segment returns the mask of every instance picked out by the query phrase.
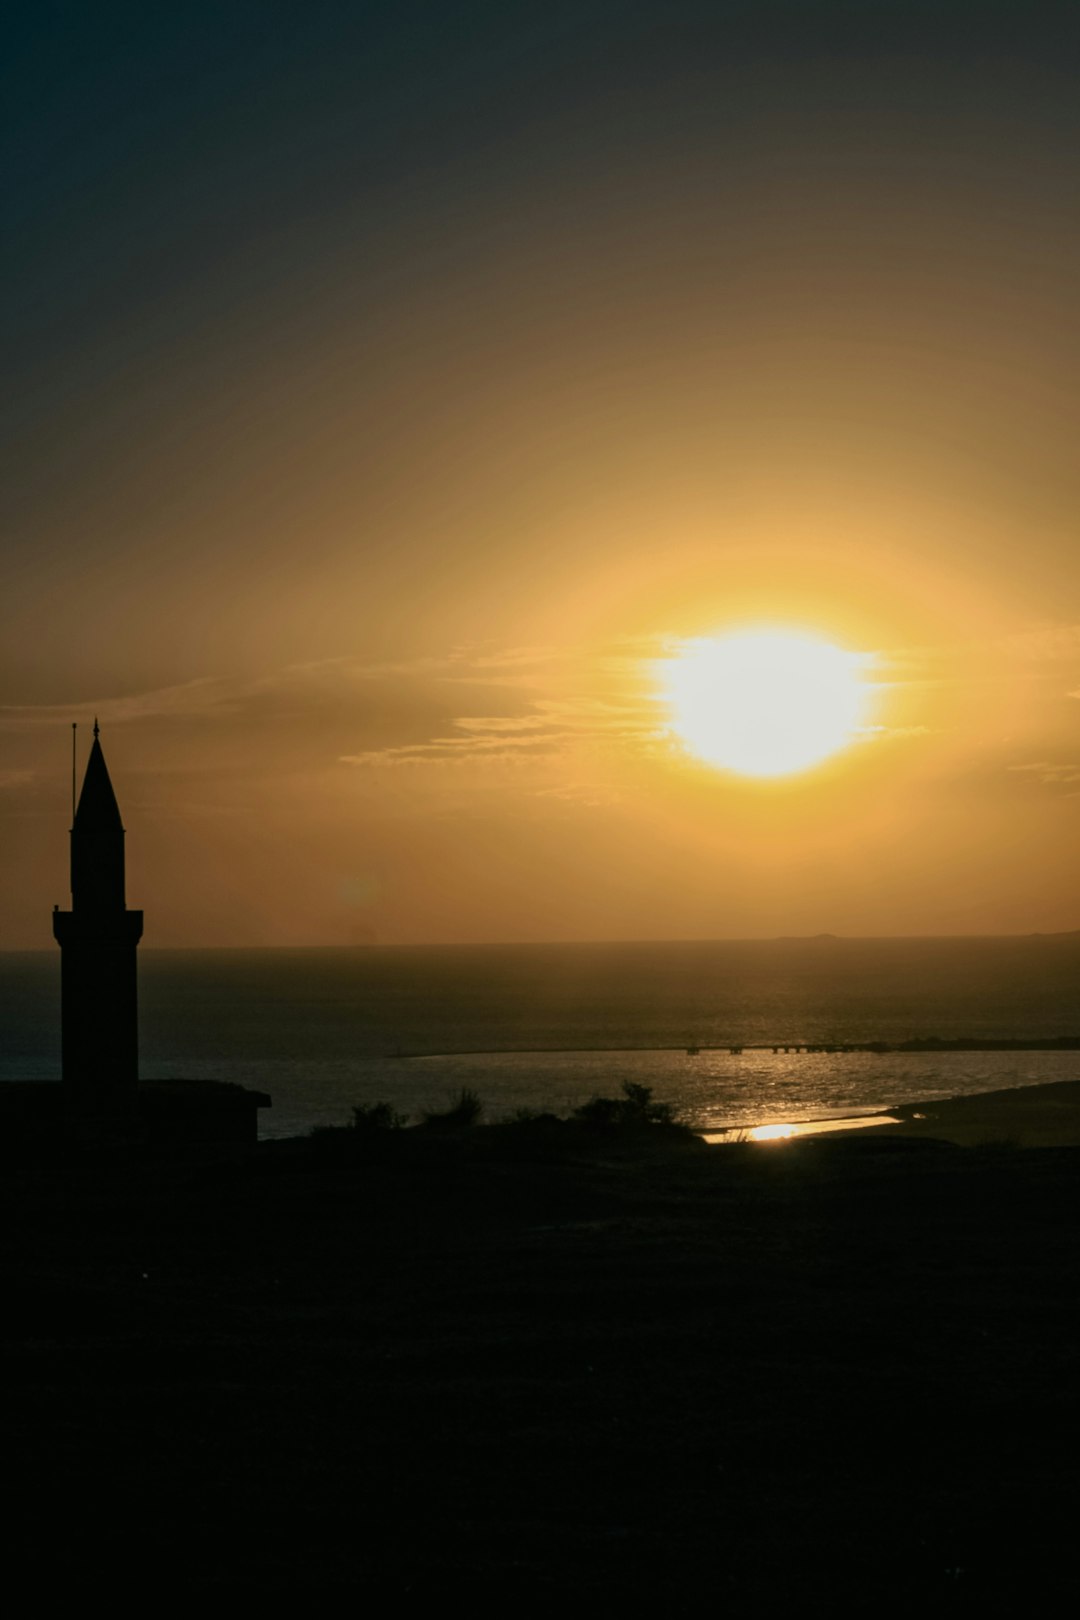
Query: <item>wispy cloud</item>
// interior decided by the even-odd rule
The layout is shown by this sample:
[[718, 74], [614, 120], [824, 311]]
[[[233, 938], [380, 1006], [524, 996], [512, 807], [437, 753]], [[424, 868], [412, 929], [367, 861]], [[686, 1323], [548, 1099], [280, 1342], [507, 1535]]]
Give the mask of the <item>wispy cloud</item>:
[[69, 702], [44, 704], [0, 705], [0, 729], [23, 729], [51, 727], [95, 717], [104, 725], [123, 725], [154, 719], [198, 717], [212, 712], [229, 713], [282, 693], [309, 693], [350, 684], [363, 685], [409, 681], [449, 687], [466, 684], [513, 689], [542, 680], [542, 672], [567, 657], [563, 648], [532, 646], [505, 648], [461, 645], [444, 654], [397, 661], [369, 660], [350, 655], [287, 665], [255, 675], [236, 678], [205, 676], [191, 681], [117, 696], [73, 694]]
[[1011, 772], [1031, 775], [1045, 785], [1054, 786], [1080, 784], [1080, 764], [1072, 763], [1058, 763], [1047, 761], [1036, 761], [1027, 763], [1010, 765], [1006, 768]]
[[[300, 774], [336, 763], [367, 770], [411, 768], [443, 769], [477, 767], [479, 783], [500, 767], [519, 774], [534, 766], [533, 788], [548, 791], [541, 766], [557, 761], [568, 782], [579, 783], [607, 769], [600, 762], [656, 755], [671, 748], [669, 718], [656, 678], [657, 660], [678, 651], [676, 639], [653, 636], [618, 640], [599, 650], [552, 644], [460, 644], [441, 654], [389, 661], [345, 655], [287, 665], [242, 677], [208, 676], [185, 683], [70, 704], [0, 707], [0, 730], [48, 729], [96, 714], [105, 727], [155, 722], [192, 723], [198, 728], [179, 752], [165, 743], [152, 760], [151, 771], [227, 771], [230, 755], [251, 762], [256, 744], [265, 751], [272, 732], [290, 740], [268, 749], [280, 770], [286, 757]], [[869, 726], [862, 735], [865, 742], [926, 734], [925, 726]], [[598, 789], [580, 787], [557, 791], [583, 799]], [[203, 722], [214, 723], [214, 748], [209, 751]]]
[[1073, 684], [1080, 669], [1080, 625], [1068, 623], [1041, 623], [992, 640], [888, 648], [874, 656], [875, 685], [927, 690], [1003, 682], [1061, 680]]
[[7, 729], [25, 729], [70, 724], [73, 718], [82, 722], [88, 714], [107, 724], [123, 724], [147, 719], [202, 714], [236, 700], [236, 692], [227, 683], [206, 677], [189, 682], [118, 697], [81, 698], [70, 703], [43, 705], [0, 705], [0, 727]]
[[623, 747], [646, 744], [662, 735], [654, 708], [639, 703], [570, 698], [535, 700], [526, 712], [517, 715], [463, 716], [453, 719], [451, 734], [434, 736], [423, 742], [362, 751], [341, 756], [343, 763], [360, 766], [440, 765], [498, 761], [516, 763], [561, 755], [586, 743], [594, 746]]
[[592, 782], [571, 781], [535, 789], [535, 798], [560, 801], [573, 805], [582, 805], [594, 809], [606, 808], [623, 802], [623, 794]]

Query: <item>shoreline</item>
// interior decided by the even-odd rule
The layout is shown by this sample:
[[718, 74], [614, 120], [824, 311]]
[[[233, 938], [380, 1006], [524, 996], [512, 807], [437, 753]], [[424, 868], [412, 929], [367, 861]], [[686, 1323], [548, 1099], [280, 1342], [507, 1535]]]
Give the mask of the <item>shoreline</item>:
[[1032, 1084], [926, 1102], [900, 1103], [864, 1116], [851, 1116], [851, 1123], [820, 1121], [799, 1122], [820, 1127], [811, 1134], [828, 1139], [852, 1128], [855, 1119], [863, 1127], [873, 1127], [875, 1138], [887, 1136], [948, 1141], [961, 1146], [1080, 1147], [1080, 1079]]

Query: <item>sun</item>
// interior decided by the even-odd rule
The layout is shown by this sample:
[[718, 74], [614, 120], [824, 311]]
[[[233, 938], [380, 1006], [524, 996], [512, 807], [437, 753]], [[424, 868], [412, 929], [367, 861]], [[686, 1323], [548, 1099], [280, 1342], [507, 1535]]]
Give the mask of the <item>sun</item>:
[[865, 679], [870, 656], [848, 651], [808, 634], [769, 630], [753, 630], [685, 641], [674, 655], [658, 664], [662, 696], [670, 706], [672, 732], [690, 752], [709, 764], [752, 777], [776, 777], [806, 770], [853, 742], [865, 723], [871, 688]]

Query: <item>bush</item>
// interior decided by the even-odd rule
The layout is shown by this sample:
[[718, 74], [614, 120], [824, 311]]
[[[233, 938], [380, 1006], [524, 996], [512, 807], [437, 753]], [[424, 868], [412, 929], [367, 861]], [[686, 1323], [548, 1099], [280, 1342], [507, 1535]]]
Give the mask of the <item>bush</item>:
[[596, 1130], [632, 1129], [660, 1126], [670, 1127], [678, 1123], [672, 1105], [653, 1101], [650, 1087], [631, 1082], [623, 1082], [621, 1098], [595, 1097], [574, 1111], [573, 1118]]
[[574, 1110], [572, 1116], [574, 1120], [593, 1129], [602, 1130], [615, 1130], [620, 1122], [621, 1101], [613, 1098], [594, 1096], [590, 1101]]
[[352, 1110], [353, 1117], [352, 1129], [363, 1134], [375, 1134], [381, 1132], [404, 1129], [408, 1123], [408, 1116], [399, 1113], [389, 1104], [383, 1101], [377, 1101], [373, 1103], [354, 1106]]
[[423, 1114], [422, 1123], [425, 1127], [439, 1129], [462, 1129], [474, 1126], [478, 1123], [483, 1112], [483, 1104], [478, 1094], [464, 1086], [457, 1097], [451, 1100], [450, 1106], [445, 1111], [428, 1111]]

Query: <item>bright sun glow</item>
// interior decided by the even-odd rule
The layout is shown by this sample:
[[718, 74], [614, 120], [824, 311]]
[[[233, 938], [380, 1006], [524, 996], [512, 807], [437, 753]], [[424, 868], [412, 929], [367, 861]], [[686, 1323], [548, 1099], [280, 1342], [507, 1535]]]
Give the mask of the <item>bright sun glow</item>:
[[776, 631], [753, 631], [687, 641], [678, 655], [662, 665], [662, 694], [671, 705], [673, 732], [691, 752], [708, 763], [749, 776], [773, 777], [805, 770], [852, 742], [864, 720], [870, 691], [864, 679], [868, 658], [806, 635]]

